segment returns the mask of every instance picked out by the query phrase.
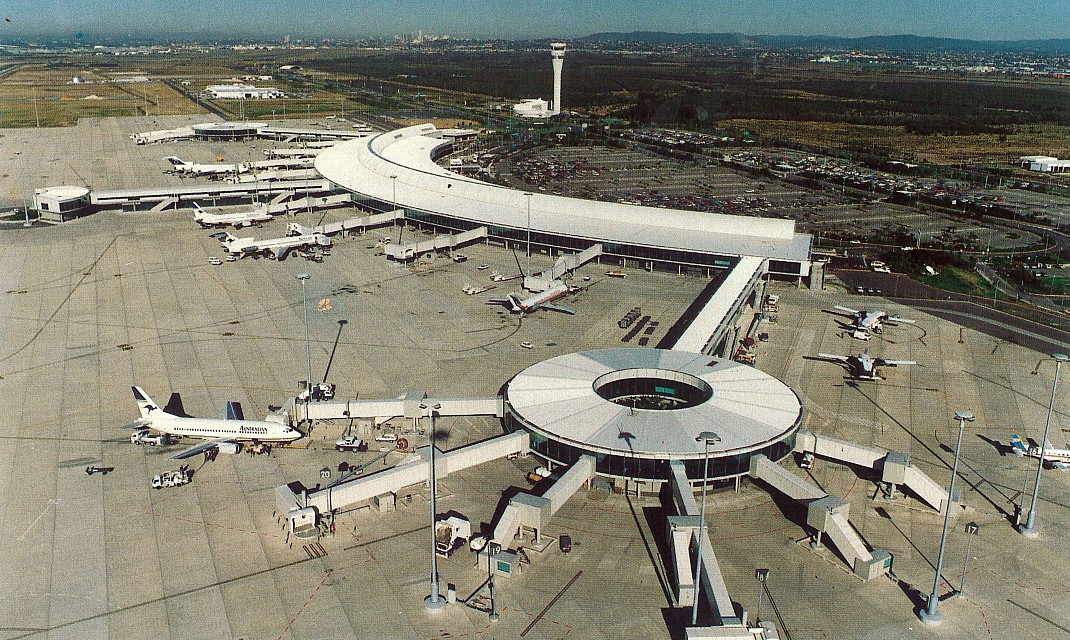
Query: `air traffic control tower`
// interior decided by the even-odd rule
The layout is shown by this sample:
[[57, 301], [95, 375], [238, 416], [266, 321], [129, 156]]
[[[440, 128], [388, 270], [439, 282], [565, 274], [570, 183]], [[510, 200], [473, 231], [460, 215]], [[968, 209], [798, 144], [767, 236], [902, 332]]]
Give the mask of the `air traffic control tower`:
[[552, 63], [554, 75], [553, 88], [553, 101], [551, 109], [551, 114], [556, 115], [561, 113], [562, 77], [561, 79], [566, 44], [561, 42], [551, 43]]

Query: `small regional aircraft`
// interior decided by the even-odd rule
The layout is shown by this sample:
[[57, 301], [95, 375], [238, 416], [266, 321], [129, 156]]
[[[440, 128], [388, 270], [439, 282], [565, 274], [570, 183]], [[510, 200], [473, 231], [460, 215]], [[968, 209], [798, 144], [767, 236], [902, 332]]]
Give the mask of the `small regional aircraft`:
[[1014, 454], [1020, 457], [1043, 458], [1044, 462], [1051, 467], [1065, 471], [1070, 470], [1070, 449], [1061, 449], [1053, 448], [1050, 443], [1046, 443], [1046, 447], [1037, 446], [1027, 447], [1026, 443], [1022, 441], [1018, 434], [1011, 434], [1010, 445]]
[[868, 311], [864, 310], [857, 310], [842, 306], [835, 306], [836, 311], [843, 312], [838, 314], [849, 318], [853, 321], [851, 325], [843, 324], [844, 328], [851, 330], [853, 338], [868, 340], [870, 332], [878, 334], [882, 333], [882, 327], [885, 322], [890, 324], [901, 323], [914, 324], [914, 320], [892, 316], [883, 310]]
[[175, 156], [169, 156], [165, 159], [173, 166], [168, 172], [183, 175], [218, 175], [239, 173], [247, 170], [244, 165], [228, 164], [202, 164], [187, 162]]
[[527, 314], [541, 309], [545, 309], [575, 315], [576, 311], [568, 306], [552, 304], [553, 301], [572, 293], [576, 290], [562, 282], [544, 291], [522, 299], [515, 293], [509, 293], [506, 298], [489, 299], [486, 304], [495, 304], [504, 306], [512, 313]]
[[875, 381], [884, 379], [879, 375], [878, 367], [892, 367], [902, 365], [911, 365], [918, 364], [914, 361], [898, 360], [887, 360], [883, 358], [872, 358], [867, 353], [863, 352], [856, 355], [845, 356], [820, 353], [812, 357], [817, 359], [834, 362], [846, 368], [850, 376], [857, 380]]
[[249, 226], [272, 219], [274, 217], [264, 209], [254, 209], [247, 211], [215, 214], [205, 211], [198, 203], [194, 202], [194, 220], [204, 228], [227, 226], [238, 228]]
[[245, 420], [239, 403], [227, 401], [223, 419], [194, 418], [184, 415], [183, 411], [168, 406], [162, 409], [139, 387], [133, 385], [132, 389], [141, 417], [136, 422], [123, 426], [124, 429], [148, 429], [173, 436], [199, 438], [206, 441], [168, 458], [172, 460], [182, 460], [213, 449], [233, 455], [240, 451], [240, 442], [288, 442], [301, 438], [303, 433], [282, 422], [270, 419], [265, 421]]

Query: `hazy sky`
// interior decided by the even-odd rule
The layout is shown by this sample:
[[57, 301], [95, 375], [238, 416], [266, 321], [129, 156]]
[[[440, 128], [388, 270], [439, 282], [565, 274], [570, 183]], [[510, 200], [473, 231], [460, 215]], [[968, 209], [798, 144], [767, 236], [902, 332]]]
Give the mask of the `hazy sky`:
[[0, 34], [36, 34], [59, 37], [123, 34], [156, 35], [187, 33], [226, 36], [361, 37], [399, 34], [418, 30], [460, 37], [575, 37], [602, 31], [742, 32], [749, 34], [835, 35], [846, 36], [907, 34], [974, 39], [1036, 39], [1070, 37], [1070, 2], [1063, 0], [744, 0], [377, 0], [0, 0], [0, 9], [7, 20], [0, 22]]

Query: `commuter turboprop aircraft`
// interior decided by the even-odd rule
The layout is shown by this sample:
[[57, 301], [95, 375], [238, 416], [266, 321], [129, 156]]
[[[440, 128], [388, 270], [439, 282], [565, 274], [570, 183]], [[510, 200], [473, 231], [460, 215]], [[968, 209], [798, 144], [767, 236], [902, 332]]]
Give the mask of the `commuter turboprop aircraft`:
[[887, 360], [883, 358], [872, 358], [867, 353], [863, 352], [856, 355], [845, 356], [820, 353], [812, 358], [834, 362], [844, 366], [852, 378], [859, 380], [875, 381], [884, 379], [878, 373], [878, 367], [892, 367], [900, 365], [911, 365], [918, 364], [914, 361], [896, 360]]
[[149, 429], [173, 436], [199, 438], [206, 441], [171, 457], [172, 460], [182, 460], [215, 448], [224, 453], [238, 453], [240, 442], [290, 442], [303, 436], [301, 432], [281, 422], [269, 420], [261, 421], [244, 419], [239, 404], [227, 401], [224, 419], [195, 418], [170, 412], [158, 406], [140, 387], [134, 386], [132, 390], [141, 415], [139, 420], [122, 428], [127, 429]]
[[1018, 434], [1011, 434], [1010, 445], [1014, 454], [1021, 457], [1043, 458], [1044, 462], [1054, 468], [1066, 471], [1070, 469], [1070, 449], [1061, 449], [1053, 448], [1048, 442], [1044, 448], [1042, 453], [1042, 446], [1035, 446], [1027, 447], [1026, 443], [1022, 441]]
[[900, 323], [914, 324], [914, 320], [891, 316], [886, 311], [880, 310], [869, 311], [863, 310], [857, 310], [842, 306], [837, 306], [834, 308], [853, 321], [851, 325], [843, 325], [853, 332], [852, 336], [861, 339], [868, 339], [868, 332], [881, 334], [883, 323], [887, 322], [891, 324]]
[[253, 225], [260, 222], [271, 220], [273, 216], [264, 209], [256, 209], [240, 212], [216, 214], [206, 212], [199, 204], [195, 203], [194, 220], [204, 228], [226, 226], [232, 226], [236, 228]]

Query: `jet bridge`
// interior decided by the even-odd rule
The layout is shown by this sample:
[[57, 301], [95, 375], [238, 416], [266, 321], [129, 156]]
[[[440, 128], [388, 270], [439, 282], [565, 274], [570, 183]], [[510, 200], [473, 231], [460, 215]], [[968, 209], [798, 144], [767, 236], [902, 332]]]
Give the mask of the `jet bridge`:
[[749, 475], [759, 479], [807, 508], [806, 524], [817, 531], [816, 546], [820, 546], [822, 532], [827, 534], [856, 576], [865, 581], [887, 573], [891, 567], [892, 557], [889, 552], [879, 549], [869, 550], [848, 520], [849, 503], [829, 494], [762, 455], [752, 457]]
[[[297, 491], [290, 485], [283, 485], [276, 488], [277, 505], [282, 512], [288, 514], [313, 506], [320, 514], [340, 510], [385, 494], [396, 493], [404, 487], [428, 482], [430, 475], [430, 448], [426, 445], [394, 467], [312, 491]], [[440, 480], [453, 473], [497, 459], [527, 452], [529, 444], [528, 434], [523, 430], [436, 454], [436, 480]]]
[[509, 550], [516, 546], [516, 534], [528, 530], [532, 531], [536, 540], [550, 519], [567, 501], [577, 490], [592, 479], [595, 474], [596, 462], [593, 456], [585, 455], [572, 465], [541, 497], [528, 493], [521, 493], [511, 499], [493, 529], [492, 541], [500, 545], [503, 550]]
[[[296, 222], [289, 223], [288, 232], [304, 235], [315, 233], [326, 235], [332, 235], [347, 231], [357, 231], [362, 232], [369, 228], [381, 226], [404, 218], [404, 211], [399, 209], [391, 212], [357, 216], [344, 221], [309, 227]], [[299, 204], [286, 210], [293, 211], [299, 211], [304, 208], [305, 204]], [[311, 200], [324, 200], [324, 198], [312, 198]]]
[[909, 454], [870, 447], [831, 437], [801, 430], [797, 434], [795, 450], [804, 454], [809, 454], [843, 463], [874, 469], [881, 472], [881, 482], [887, 486], [889, 497], [894, 497], [894, 487], [899, 484], [907, 487], [928, 505], [941, 512], [947, 507], [948, 494], [945, 488], [940, 485], [910, 462]]
[[601, 256], [603, 252], [603, 245], [595, 244], [579, 253], [561, 256], [550, 269], [537, 274], [524, 277], [523, 288], [532, 292], [541, 292], [550, 288], [566, 274], [571, 272], [584, 264]]
[[499, 396], [493, 397], [459, 398], [428, 398], [423, 391], [415, 391], [394, 399], [376, 400], [339, 400], [311, 402], [307, 404], [290, 399], [285, 406], [291, 415], [291, 424], [305, 418], [306, 410], [309, 419], [318, 420], [367, 418], [375, 420], [376, 425], [397, 417], [418, 419], [423, 415], [420, 404], [428, 406], [441, 405], [436, 411], [437, 416], [467, 416], [484, 415], [500, 417], [504, 415], [503, 399]]
[[383, 250], [389, 259], [406, 262], [411, 261], [425, 254], [446, 250], [451, 250], [488, 237], [488, 228], [484, 226], [457, 234], [436, 236], [432, 239], [403, 245], [395, 244], [387, 244]]

